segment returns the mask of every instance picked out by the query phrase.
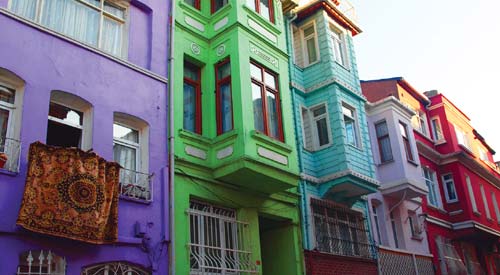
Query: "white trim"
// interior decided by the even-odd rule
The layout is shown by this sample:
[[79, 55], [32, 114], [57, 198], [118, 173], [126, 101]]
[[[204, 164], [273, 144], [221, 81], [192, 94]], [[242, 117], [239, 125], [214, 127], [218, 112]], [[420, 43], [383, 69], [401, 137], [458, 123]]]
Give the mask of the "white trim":
[[[333, 144], [329, 114], [329, 110], [327, 102], [322, 102], [317, 104], [310, 107], [301, 106], [302, 131], [303, 137], [303, 145], [305, 149], [316, 151], [329, 147]], [[321, 120], [326, 119], [326, 127], [327, 131], [328, 143], [321, 145], [319, 143], [319, 137], [318, 132], [317, 121]], [[314, 110], [324, 107], [325, 113], [314, 117]], [[308, 148], [306, 142], [306, 138], [307, 134], [309, 134], [312, 139], [311, 144], [312, 148]], [[305, 129], [305, 119], [308, 119], [310, 133], [307, 133]], [[307, 115], [308, 118], [304, 118], [304, 111]]]
[[[350, 69], [350, 62], [347, 44], [346, 34], [345, 29], [340, 26], [334, 21], [330, 19], [328, 21], [329, 25], [328, 29], [329, 31], [328, 35], [333, 43], [332, 46], [334, 61], [348, 70]], [[342, 62], [338, 62], [338, 53], [336, 52], [336, 48], [340, 53]], [[339, 37], [334, 37], [333, 33], [334, 33]]]
[[[458, 196], [455, 185], [452, 173], [446, 173], [441, 175], [441, 179], [443, 184], [444, 194], [445, 192], [445, 198], [447, 203], [451, 203], [458, 202]], [[453, 189], [454, 193], [456, 197], [455, 199], [450, 199], [449, 193], [448, 192], [447, 183], [451, 182], [451, 185]], [[444, 180], [446, 179], [443, 177], [450, 175], [452, 179], [448, 180]]]
[[[315, 20], [310, 20], [312, 21], [305, 24], [299, 28], [301, 39], [301, 47], [303, 58], [303, 66], [304, 68], [320, 62], [321, 58], [319, 47], [317, 29], [316, 25]], [[308, 40], [312, 37], [313, 40], [314, 39], [316, 55], [316, 60], [312, 62], [310, 62], [308, 51], [306, 38]], [[313, 34], [309, 35], [310, 36], [305, 37], [304, 30], [309, 27], [311, 26], [312, 24], [313, 30]]]
[[476, 199], [473, 191], [472, 186], [470, 179], [470, 178], [466, 173], [465, 175], [466, 179], [466, 183], [470, 199], [472, 208], [474, 213], [479, 214], [480, 214], [479, 210], [478, 209]]
[[483, 202], [484, 207], [486, 214], [487, 219], [491, 219], [491, 215], [487, 199], [484, 189], [484, 185], [482, 184], [480, 184], [480, 189], [481, 195]]
[[[342, 118], [344, 126], [344, 130], [346, 135], [346, 144], [348, 144], [360, 149], [362, 148], [361, 144], [362, 144], [360, 137], [359, 121], [358, 121], [357, 117], [358, 113], [357, 114], [357, 109], [351, 105], [343, 101], [342, 100], [341, 106], [341, 110]], [[355, 144], [348, 143], [347, 138], [347, 133], [345, 117], [346, 116], [354, 121], [354, 126]], [[348, 109], [348, 110], [352, 111], [352, 116], [344, 113], [344, 108]]]

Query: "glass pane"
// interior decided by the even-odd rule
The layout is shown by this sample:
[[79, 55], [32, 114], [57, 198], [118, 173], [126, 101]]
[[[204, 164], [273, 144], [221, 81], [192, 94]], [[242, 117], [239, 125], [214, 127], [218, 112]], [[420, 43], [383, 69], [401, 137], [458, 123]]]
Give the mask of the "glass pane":
[[199, 68], [198, 68], [193, 65], [189, 63], [185, 63], [184, 66], [184, 77], [195, 81], [199, 81]]
[[123, 24], [114, 20], [109, 19], [104, 17], [101, 44], [101, 48], [105, 51], [110, 53], [114, 55], [121, 56], [122, 40], [122, 28]]
[[0, 101], [3, 101], [9, 103], [14, 104], [15, 96], [15, 90], [9, 88], [4, 86], [0, 85]]
[[114, 160], [119, 163], [122, 167], [126, 169], [135, 171], [137, 167], [136, 166], [136, 149], [131, 147], [125, 146], [118, 144], [114, 144], [113, 146], [114, 156]]
[[113, 124], [113, 137], [134, 142], [137, 143], [139, 142], [139, 136], [138, 131], [118, 124]]
[[228, 4], [228, 0], [214, 0], [214, 6], [213, 8], [214, 12], [218, 11], [219, 9]]
[[388, 137], [384, 137], [386, 138], [379, 139], [379, 143], [381, 156], [381, 162], [384, 162], [389, 161], [393, 159], [392, 154], [392, 149], [390, 144], [390, 140]]
[[251, 63], [250, 66], [250, 71], [251, 77], [257, 80], [262, 81], [262, 69], [257, 66]]
[[217, 74], [218, 80], [224, 79], [225, 78], [229, 76], [230, 76], [231, 73], [230, 68], [231, 70], [230, 62], [227, 62], [222, 65], [217, 67]]
[[343, 114], [351, 118], [354, 118], [354, 114], [353, 110], [350, 109], [344, 106], [342, 106], [342, 108]]
[[276, 77], [273, 75], [267, 72], [265, 72], [265, 82], [267, 86], [273, 89], [276, 89]]
[[407, 138], [406, 127], [405, 125], [401, 124], [400, 123], [400, 127], [401, 135], [405, 138]]
[[193, 7], [197, 8], [196, 5], [197, 7], [197, 2], [200, 0], [185, 0], [185, 3]]
[[314, 26], [312, 25], [304, 29], [304, 37], [308, 37], [310, 35], [314, 34]]
[[264, 132], [263, 110], [262, 107], [261, 88], [258, 84], [252, 83], [252, 98], [253, 102], [254, 122], [255, 130], [257, 131]]
[[[105, 11], [113, 15], [122, 19], [124, 19], [124, 12], [125, 10], [121, 8], [108, 4], [110, 3], [105, 2], [104, 5], [104, 11]], [[100, 1], [96, 1], [94, 2], [98, 2]]]
[[271, 0], [260, 0], [260, 14], [265, 18], [269, 20], [270, 20], [270, 4]]
[[183, 129], [193, 132], [197, 131], [196, 130], [196, 94], [195, 87], [186, 83], [184, 83], [184, 106], [183, 104], [184, 111], [183, 118], [184, 122], [183, 123]]
[[231, 87], [229, 83], [225, 84], [220, 87], [220, 92], [221, 100], [220, 98], [221, 106], [221, 123], [222, 131], [223, 133], [232, 129], [233, 127], [232, 101], [231, 96]]
[[11, 10], [15, 13], [22, 17], [29, 18], [27, 19], [35, 20], [36, 12], [36, 5], [38, 0], [12, 0], [11, 3], [12, 3]]
[[322, 119], [316, 121], [317, 131], [318, 131], [319, 145], [321, 146], [329, 143], [328, 131], [327, 127], [328, 127], [326, 118], [322, 118]]
[[345, 122], [346, 133], [347, 143], [352, 145], [356, 145], [356, 141], [355, 126], [354, 121], [344, 116]]
[[83, 123], [83, 113], [79, 111], [51, 102], [50, 104], [49, 111], [49, 116], [62, 120], [70, 124], [76, 125], [80, 125], [80, 127]]
[[382, 122], [377, 124], [376, 125], [376, 131], [377, 137], [379, 137], [383, 136], [388, 135], [388, 128], [386, 122]]
[[267, 96], [266, 102], [267, 106], [267, 119], [269, 134], [270, 136], [275, 138], [279, 138], [279, 123], [278, 119], [277, 106], [276, 95], [268, 91], [266, 92]]
[[326, 113], [326, 109], [325, 106], [321, 106], [321, 107], [314, 109], [313, 112], [314, 117], [317, 117]]
[[315, 40], [316, 39], [312, 38], [306, 41], [307, 46], [308, 62], [308, 63], [312, 63], [316, 61], [317, 60], [317, 56]]
[[9, 111], [4, 109], [0, 109], [0, 151], [3, 152], [4, 152], [5, 148], [4, 149], [5, 143], [5, 139], [7, 136], [6, 137], [8, 126], [8, 122], [10, 113]]
[[50, 1], [43, 1], [43, 10], [42, 25], [81, 41], [91, 45], [97, 47], [97, 40], [99, 29], [99, 22], [100, 16], [99, 12], [76, 1], [70, 0], [54, 0]]

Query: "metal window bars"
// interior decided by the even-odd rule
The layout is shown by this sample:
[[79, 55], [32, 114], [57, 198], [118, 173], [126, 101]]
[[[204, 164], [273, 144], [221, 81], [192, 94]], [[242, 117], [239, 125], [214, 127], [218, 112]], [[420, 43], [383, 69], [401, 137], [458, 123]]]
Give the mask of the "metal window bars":
[[316, 241], [316, 249], [323, 252], [344, 256], [348, 256], [361, 258], [372, 259], [376, 259], [376, 247], [373, 242], [369, 238], [368, 231], [365, 226], [365, 221], [362, 214], [347, 208], [330, 203], [318, 203], [314, 199], [312, 203], [312, 208]]
[[432, 255], [421, 255], [410, 252], [397, 249], [397, 250], [385, 247], [379, 247], [378, 254], [379, 255], [378, 260], [380, 273], [381, 275], [404, 274], [422, 274], [431, 275], [435, 274], [432, 259]]
[[120, 171], [120, 195], [129, 198], [140, 200], [148, 201], [152, 201], [153, 194], [152, 183], [152, 178], [155, 174], [148, 174], [139, 172], [132, 170], [121, 168]]
[[468, 275], [468, 273], [464, 263], [453, 245], [450, 241], [438, 236], [435, 241], [436, 241], [440, 261], [442, 270], [440, 271], [444, 274], [452, 275]]
[[118, 261], [116, 262], [111, 262], [103, 263], [83, 268], [81, 275], [151, 275], [151, 272], [147, 271], [140, 267], [136, 265], [131, 264], [127, 262]]
[[20, 263], [18, 267], [16, 275], [66, 275], [66, 260], [54, 254], [49, 250], [48, 252], [43, 250], [31, 251], [31, 250], [20, 255]]
[[188, 245], [190, 250], [190, 275], [215, 275], [213, 274], [232, 275], [253, 274], [257, 273], [256, 265], [252, 263], [251, 252], [247, 244], [251, 243], [249, 239], [249, 224], [236, 219], [236, 212], [233, 210], [214, 206], [201, 202], [195, 201], [191, 201], [189, 210], [187, 211], [190, 221], [190, 241]]
[[[0, 153], [5, 154], [6, 160], [2, 167], [0, 164], [0, 169], [6, 170], [11, 172], [18, 173], [19, 171], [20, 162], [21, 142], [18, 140], [10, 138], [4, 136], [0, 136]], [[4, 163], [2, 159], [0, 162]]]

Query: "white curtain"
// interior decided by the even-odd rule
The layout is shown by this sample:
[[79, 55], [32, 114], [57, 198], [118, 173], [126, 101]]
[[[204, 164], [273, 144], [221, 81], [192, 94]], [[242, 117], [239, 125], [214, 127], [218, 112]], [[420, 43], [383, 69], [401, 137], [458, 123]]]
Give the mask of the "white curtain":
[[101, 48], [105, 51], [111, 53], [115, 55], [121, 55], [122, 28], [122, 24], [116, 21], [105, 18], [104, 19], [103, 23], [102, 38], [103, 36]]
[[23, 17], [33, 20], [35, 20], [36, 12], [36, 5], [38, 0], [15, 0], [10, 3], [12, 3], [11, 10], [15, 13]]

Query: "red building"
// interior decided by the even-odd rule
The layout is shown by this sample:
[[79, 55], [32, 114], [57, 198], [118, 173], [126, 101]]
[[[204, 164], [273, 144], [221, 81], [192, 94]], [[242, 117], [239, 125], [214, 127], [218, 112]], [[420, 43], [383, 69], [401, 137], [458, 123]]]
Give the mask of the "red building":
[[425, 214], [426, 226], [430, 252], [434, 255], [434, 263], [437, 274], [500, 274], [500, 255], [499, 251], [500, 221], [499, 199], [500, 195], [500, 175], [499, 170], [492, 157], [495, 152], [472, 126], [469, 117], [443, 95], [434, 90], [422, 94], [415, 90], [402, 78], [392, 78], [361, 83], [365, 95], [370, 102], [392, 95], [413, 109], [417, 113], [412, 121], [423, 177], [429, 190], [428, 196], [422, 199], [422, 207]]

